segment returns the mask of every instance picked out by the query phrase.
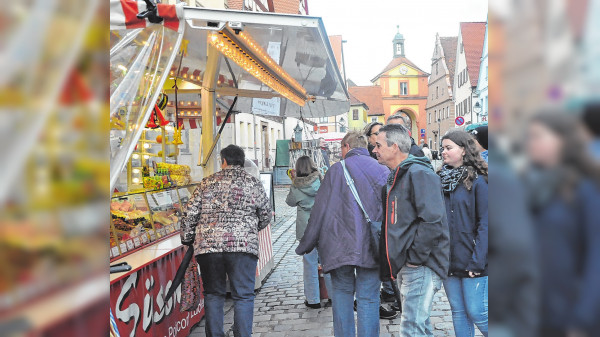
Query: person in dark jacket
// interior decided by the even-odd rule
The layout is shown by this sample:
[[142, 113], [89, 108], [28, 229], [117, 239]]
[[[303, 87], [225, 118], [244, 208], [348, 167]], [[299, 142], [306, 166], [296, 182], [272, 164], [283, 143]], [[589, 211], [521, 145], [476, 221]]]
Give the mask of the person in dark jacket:
[[388, 117], [387, 121], [387, 125], [397, 124], [404, 126], [408, 130], [411, 143], [409, 154], [411, 154], [416, 157], [424, 157], [425, 155], [421, 148], [417, 145], [414, 139], [410, 136], [409, 123], [408, 119], [400, 114], [395, 114]]
[[449, 261], [449, 237], [447, 220], [440, 181], [427, 158], [409, 155], [411, 141], [407, 129], [400, 125], [387, 125], [380, 129], [376, 144], [375, 152], [380, 163], [385, 165], [392, 170], [386, 183], [387, 195], [385, 214], [385, 225], [382, 230], [381, 258], [384, 262], [381, 269], [383, 279], [398, 278], [401, 283], [402, 309], [401, 328], [401, 337], [425, 336], [432, 336], [433, 329], [429, 319], [434, 295], [441, 288], [442, 282], [447, 276]]
[[320, 137], [322, 138], [319, 138], [319, 144], [320, 148], [324, 161], [324, 163], [329, 170], [330, 166], [330, 157], [331, 151], [330, 151], [324, 138]]
[[[286, 202], [290, 207], [297, 207], [296, 228], [296, 236], [297, 240], [301, 240], [304, 234], [312, 208], [314, 204], [316, 194], [319, 189], [322, 177], [319, 171], [311, 158], [307, 156], [302, 156], [296, 161], [295, 174]], [[318, 253], [316, 248], [303, 256], [303, 275], [304, 293], [306, 298], [305, 305], [310, 308], [316, 309], [321, 308], [320, 300], [321, 298], [320, 294], [318, 268]], [[326, 287], [330, 292], [331, 286], [330, 274], [325, 274]]]
[[543, 112], [533, 117], [528, 128], [527, 148], [530, 164], [526, 172], [525, 181], [529, 191], [529, 206], [531, 210], [535, 227], [541, 267], [541, 327], [539, 336], [597, 336], [600, 328], [600, 253], [600, 221], [598, 215], [600, 208], [600, 168], [586, 152], [587, 147], [577, 120], [573, 117], [559, 112]]
[[484, 336], [488, 336], [488, 265], [487, 261], [488, 245], [488, 187], [487, 178], [488, 170], [487, 163], [483, 160], [472, 136], [464, 131], [453, 131], [442, 137], [442, 155], [444, 164], [438, 173], [441, 178], [450, 232], [450, 263], [449, 276], [443, 283], [451, 307], [454, 327], [457, 336], [475, 336], [474, 324], [478, 327]]
[[[336, 337], [353, 337], [357, 335], [362, 337], [379, 336], [379, 293], [380, 285], [378, 264], [375, 259], [375, 253], [370, 248], [369, 226], [346, 181], [341, 163], [335, 163], [326, 174], [315, 199], [315, 203], [304, 235], [295, 251], [300, 255], [308, 253], [317, 246], [324, 272], [332, 274], [332, 296], [334, 331]], [[366, 148], [367, 144], [365, 136], [353, 131], [348, 133], [341, 142], [342, 155], [347, 169], [354, 182], [364, 208], [373, 221], [381, 221], [383, 214], [381, 207], [381, 189], [384, 187], [389, 170], [370, 157]], [[353, 304], [355, 293], [357, 301], [357, 329], [355, 325]]]
[[367, 124], [363, 130], [364, 135], [367, 137], [368, 143], [367, 148], [371, 157], [375, 159], [377, 159], [376, 155], [373, 152], [374, 146], [375, 148], [376, 139], [379, 130], [383, 125], [382, 123], [378, 122], [373, 122], [368, 124]]

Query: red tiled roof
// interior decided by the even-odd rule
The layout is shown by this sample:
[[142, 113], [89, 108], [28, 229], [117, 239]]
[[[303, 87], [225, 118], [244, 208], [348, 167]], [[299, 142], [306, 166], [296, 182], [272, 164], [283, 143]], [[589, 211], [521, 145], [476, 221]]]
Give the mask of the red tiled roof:
[[480, 64], [483, 48], [485, 33], [485, 22], [461, 22], [460, 27], [462, 37], [462, 41], [464, 48], [467, 64], [467, 68], [472, 88], [473, 87], [477, 86], [479, 75]]
[[329, 36], [329, 40], [339, 69], [341, 73], [343, 71], [342, 62], [342, 36], [340, 35], [332, 35], [334, 36]]
[[300, 4], [300, 0], [273, 0], [274, 10], [275, 8], [275, 13], [300, 14], [300, 10], [299, 12]]
[[363, 104], [367, 105], [361, 101], [353, 95], [350, 92], [349, 94], [350, 100], [350, 104], [353, 105], [358, 105]]
[[395, 68], [403, 63], [407, 64], [414, 68], [419, 72], [424, 75], [428, 75], [430, 74], [422, 70], [418, 67], [412, 62], [406, 58], [399, 56], [401, 57], [397, 57], [393, 58], [391, 62], [375, 77], [371, 80], [373, 82], [379, 78], [380, 76], [389, 71]]
[[440, 37], [440, 41], [443, 51], [445, 59], [449, 72], [450, 82], [451, 88], [453, 88], [455, 69], [457, 45], [458, 37]]
[[379, 86], [355, 86], [348, 88], [349, 93], [354, 96], [361, 102], [365, 103], [369, 107], [368, 115], [384, 115], [383, 103], [381, 87]]

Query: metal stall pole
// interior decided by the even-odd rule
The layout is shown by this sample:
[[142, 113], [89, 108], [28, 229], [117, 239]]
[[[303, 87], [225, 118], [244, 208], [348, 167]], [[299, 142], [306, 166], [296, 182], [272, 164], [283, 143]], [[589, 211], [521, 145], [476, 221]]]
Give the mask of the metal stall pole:
[[[203, 77], [201, 93], [201, 102], [202, 129], [200, 153], [198, 157], [198, 166], [207, 160], [202, 156], [209, 156], [215, 132], [215, 121], [216, 95], [215, 91], [219, 73], [220, 59], [220, 52], [207, 41], [207, 59], [205, 72]], [[210, 157], [207, 164], [203, 169], [203, 176], [206, 177], [216, 172], [218, 168], [214, 155]]]

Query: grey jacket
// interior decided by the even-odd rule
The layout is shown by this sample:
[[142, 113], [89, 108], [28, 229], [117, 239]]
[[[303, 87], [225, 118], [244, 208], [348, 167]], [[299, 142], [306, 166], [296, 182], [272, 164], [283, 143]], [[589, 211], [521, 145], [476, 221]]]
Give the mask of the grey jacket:
[[319, 172], [314, 172], [306, 177], [296, 177], [293, 182], [286, 200], [287, 204], [292, 207], [297, 207], [296, 230], [296, 236], [297, 240], [301, 240], [305, 231], [315, 199], [315, 197], [319, 188], [322, 177]]
[[433, 171], [428, 159], [424, 157], [415, 157], [411, 155], [391, 174], [388, 180], [389, 191], [386, 198], [386, 215], [384, 225], [382, 229], [382, 257], [381, 280], [387, 280], [391, 276], [395, 277], [403, 266], [407, 263], [414, 265], [427, 266], [444, 279], [448, 276], [450, 247], [448, 222], [440, 179]]

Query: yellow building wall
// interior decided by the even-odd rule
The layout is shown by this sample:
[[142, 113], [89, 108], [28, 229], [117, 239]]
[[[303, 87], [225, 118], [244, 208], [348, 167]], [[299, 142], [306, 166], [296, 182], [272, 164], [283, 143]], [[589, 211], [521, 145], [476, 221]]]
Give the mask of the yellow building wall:
[[[367, 112], [365, 108], [361, 106], [359, 107], [351, 107], [347, 117], [349, 122], [347, 127], [351, 130], [362, 130], [367, 123], [368, 123], [367, 116]], [[353, 110], [358, 108], [359, 112], [359, 119], [357, 120], [353, 120]]]
[[399, 95], [400, 89], [400, 81], [408, 81], [408, 95], [419, 95], [419, 77], [406, 77], [406, 75], [418, 75], [419, 73], [414, 69], [408, 66], [405, 66], [409, 69], [405, 76], [400, 73], [400, 65], [390, 71], [388, 74], [395, 77], [387, 77], [383, 80], [387, 82], [387, 86], [389, 89], [389, 95], [394, 96]]
[[418, 104], [405, 104], [403, 105], [391, 105], [390, 108], [390, 114], [393, 114], [399, 110], [405, 108], [407, 108], [415, 112], [416, 116], [414, 116], [415, 118], [419, 116], [420, 113]]
[[[402, 64], [388, 72], [388, 75], [402, 77], [406, 75], [417, 75], [419, 74], [417, 70], [406, 64]], [[406, 66], [408, 70], [406, 74], [401, 74], [400, 72], [400, 68], [402, 65]]]

